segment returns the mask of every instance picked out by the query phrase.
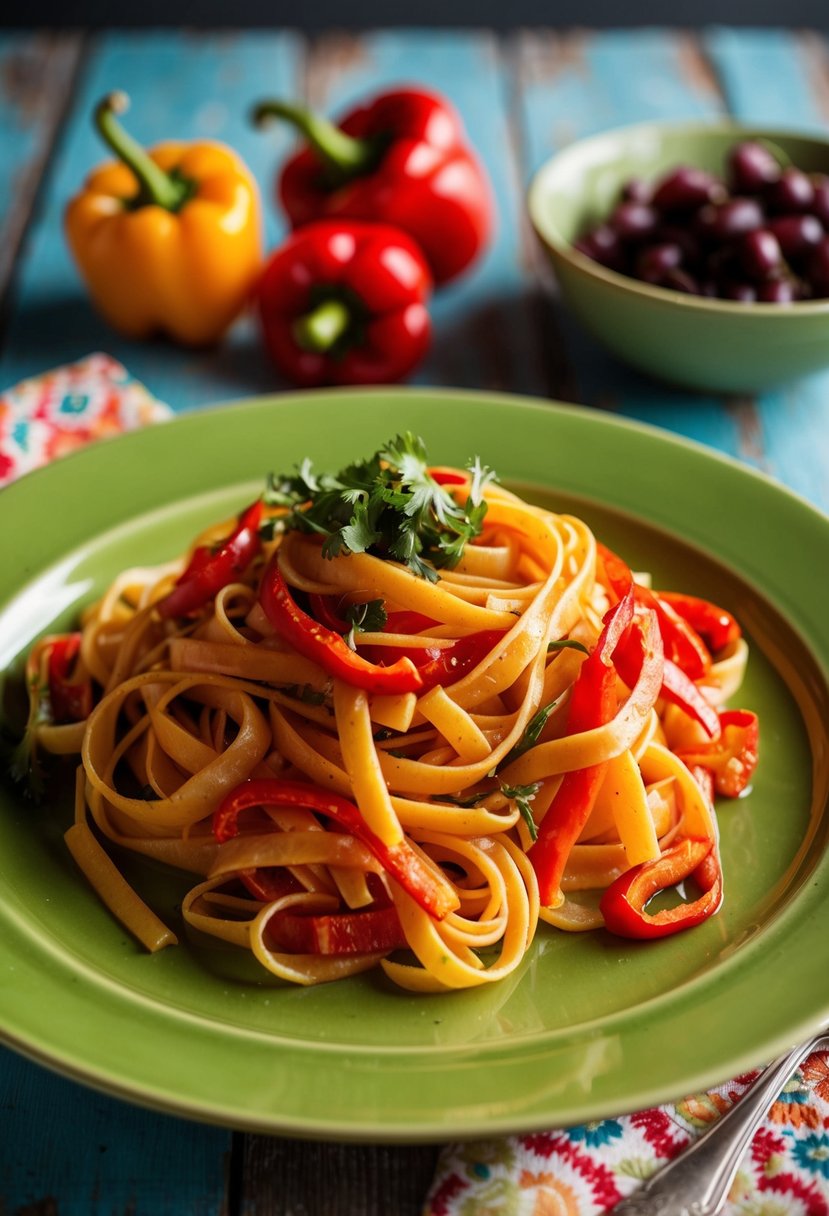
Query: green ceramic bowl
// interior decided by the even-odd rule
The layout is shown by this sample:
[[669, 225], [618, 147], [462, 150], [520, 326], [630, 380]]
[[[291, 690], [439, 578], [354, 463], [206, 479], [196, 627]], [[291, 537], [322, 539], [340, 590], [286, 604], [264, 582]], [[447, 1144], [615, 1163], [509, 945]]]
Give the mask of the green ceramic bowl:
[[729, 147], [743, 138], [762, 138], [773, 142], [797, 166], [807, 171], [829, 171], [829, 139], [723, 123], [706, 124], [646, 123], [596, 135], [574, 143], [545, 163], [535, 176], [528, 194], [529, 213], [534, 227], [552, 261], [563, 300], [586, 327], [621, 359], [659, 378], [693, 388], [733, 392], [753, 392], [829, 367], [829, 299], [791, 304], [742, 304], [691, 296], [645, 284], [604, 268], [577, 251], [572, 244], [585, 230], [608, 216], [624, 183], [633, 176], [653, 180], [679, 164], [690, 164], [721, 174]]

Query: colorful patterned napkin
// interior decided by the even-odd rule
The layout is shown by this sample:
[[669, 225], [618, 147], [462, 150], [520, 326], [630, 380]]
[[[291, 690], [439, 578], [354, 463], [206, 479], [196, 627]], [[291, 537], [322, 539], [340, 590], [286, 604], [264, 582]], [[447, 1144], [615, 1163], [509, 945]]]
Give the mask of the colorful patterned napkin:
[[0, 394], [0, 487], [23, 474], [94, 440], [134, 429], [148, 423], [173, 417], [170, 408], [156, 399], [115, 360], [104, 354], [93, 354], [80, 361], [28, 379]]
[[[609, 1211], [669, 1159], [681, 1151], [747, 1091], [759, 1073], [751, 1072], [708, 1092], [687, 1098], [679, 1103], [559, 1131], [541, 1132], [499, 1140], [450, 1145], [443, 1151], [422, 1216], [598, 1216]], [[758, 1132], [743, 1161], [724, 1210], [725, 1216], [827, 1216], [829, 1212], [829, 1051], [811, 1054], [789, 1081]]]

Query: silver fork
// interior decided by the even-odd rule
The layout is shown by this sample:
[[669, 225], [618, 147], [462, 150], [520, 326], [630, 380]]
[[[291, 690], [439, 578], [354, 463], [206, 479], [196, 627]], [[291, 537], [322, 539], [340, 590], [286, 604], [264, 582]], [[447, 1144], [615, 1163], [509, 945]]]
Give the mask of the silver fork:
[[767, 1111], [799, 1064], [812, 1052], [829, 1047], [829, 1034], [821, 1034], [772, 1062], [743, 1097], [709, 1129], [692, 1144], [645, 1182], [635, 1193], [624, 1199], [612, 1210], [613, 1216], [714, 1216], [722, 1210], [743, 1155]]

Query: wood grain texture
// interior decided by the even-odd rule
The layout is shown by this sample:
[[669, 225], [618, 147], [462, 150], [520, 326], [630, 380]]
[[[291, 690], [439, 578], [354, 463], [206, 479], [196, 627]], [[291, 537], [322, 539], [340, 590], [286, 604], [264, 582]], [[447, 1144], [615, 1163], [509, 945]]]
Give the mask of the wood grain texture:
[[[227, 1176], [231, 1146], [230, 1133], [146, 1110], [79, 1086], [7, 1051], [0, 1051], [0, 1213], [4, 1216], [90, 1216], [99, 1212], [111, 1216], [226, 1216]], [[124, 1051], [129, 1052], [129, 1028], [125, 1026]]]
[[12, 273], [32, 213], [48, 159], [68, 101], [81, 56], [83, 40], [79, 35], [40, 33], [19, 33], [0, 36], [0, 175], [5, 186], [0, 192], [0, 328], [6, 311], [6, 299]]
[[418, 1216], [433, 1177], [438, 1150], [427, 1146], [410, 1147], [362, 1146], [334, 1144], [306, 1144], [277, 1138], [248, 1137], [244, 1146], [243, 1167], [244, 1184], [233, 1216], [398, 1216]]
[[[423, 30], [324, 35], [312, 43], [280, 30], [217, 34], [152, 33], [105, 35], [93, 40], [83, 61], [78, 40], [20, 34], [0, 44], [0, 170], [15, 189], [0, 195], [0, 295], [14, 272], [8, 324], [0, 358], [0, 386], [95, 349], [108, 350], [176, 409], [286, 387], [267, 365], [250, 324], [243, 323], [219, 351], [185, 352], [161, 342], [129, 343], [112, 334], [93, 314], [65, 249], [60, 218], [64, 204], [102, 154], [89, 126], [89, 111], [100, 94], [117, 85], [132, 94], [131, 129], [148, 144], [170, 135], [223, 138], [239, 149], [262, 184], [270, 246], [286, 232], [272, 195], [273, 173], [292, 142], [288, 131], [253, 132], [246, 118], [251, 103], [265, 95], [302, 95], [331, 114], [393, 81], [417, 80], [446, 92], [457, 105], [492, 177], [500, 218], [497, 238], [484, 262], [434, 299], [435, 347], [415, 381], [564, 397], [668, 428], [766, 470], [824, 507], [829, 503], [829, 449], [825, 422], [829, 377], [819, 376], [757, 399], [687, 393], [650, 382], [606, 355], [562, 310], [524, 214], [523, 194], [532, 172], [557, 148], [583, 134], [647, 118], [714, 117], [726, 111], [746, 120], [821, 129], [829, 116], [829, 52], [822, 36], [719, 29], [703, 38], [658, 30], [556, 33], [542, 30], [497, 37], [492, 33]], [[416, 1216], [431, 1179], [436, 1149], [311, 1143], [237, 1134], [159, 1115], [85, 1090], [7, 1052], [0, 1052], [0, 1216], [372, 1216]]]

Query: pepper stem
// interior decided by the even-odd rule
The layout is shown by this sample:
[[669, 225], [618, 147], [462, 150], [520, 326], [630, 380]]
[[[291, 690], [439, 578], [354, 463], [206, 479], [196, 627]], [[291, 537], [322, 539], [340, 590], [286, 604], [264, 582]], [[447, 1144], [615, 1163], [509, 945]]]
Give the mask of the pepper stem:
[[371, 171], [377, 160], [379, 149], [375, 141], [357, 138], [350, 136], [329, 120], [300, 104], [267, 99], [256, 106], [252, 114], [254, 124], [261, 127], [274, 118], [285, 119], [298, 129], [329, 170], [344, 181]]
[[190, 183], [172, 176], [166, 172], [154, 161], [143, 147], [122, 127], [117, 117], [129, 108], [129, 98], [124, 92], [116, 91], [104, 97], [97, 105], [94, 112], [94, 124], [102, 138], [115, 154], [134, 173], [139, 185], [138, 193], [131, 202], [131, 206], [157, 205], [175, 213], [193, 192]]
[[312, 353], [323, 354], [329, 353], [347, 331], [352, 321], [351, 311], [346, 303], [336, 298], [328, 298], [319, 303], [309, 312], [298, 318], [292, 326], [293, 336], [301, 348]]

